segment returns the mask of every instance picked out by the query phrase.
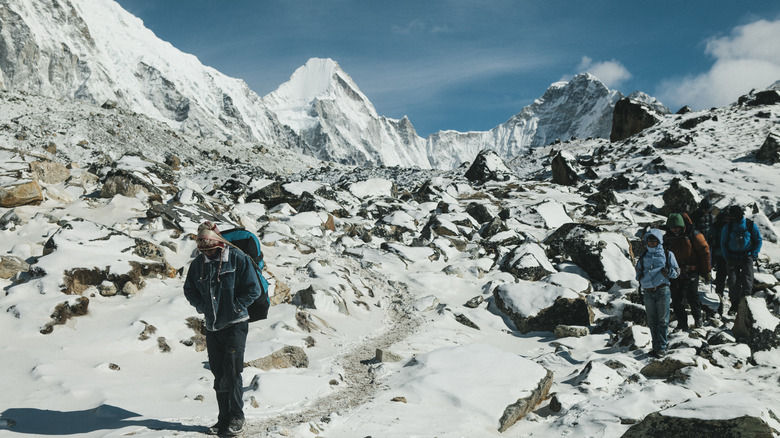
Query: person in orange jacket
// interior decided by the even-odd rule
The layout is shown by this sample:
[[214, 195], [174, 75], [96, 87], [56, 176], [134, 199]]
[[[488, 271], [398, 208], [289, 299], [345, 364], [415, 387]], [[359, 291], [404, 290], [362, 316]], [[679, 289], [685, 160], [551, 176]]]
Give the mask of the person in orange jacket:
[[680, 267], [681, 272], [679, 277], [670, 281], [672, 308], [678, 323], [677, 328], [683, 330], [688, 330], [688, 319], [684, 299], [690, 306], [695, 328], [702, 327], [702, 316], [701, 303], [698, 294], [699, 275], [710, 281], [711, 277], [711, 267], [710, 250], [704, 235], [694, 229], [690, 218], [684, 213], [671, 213], [668, 218], [666, 226], [668, 231], [664, 234], [664, 247], [673, 253]]

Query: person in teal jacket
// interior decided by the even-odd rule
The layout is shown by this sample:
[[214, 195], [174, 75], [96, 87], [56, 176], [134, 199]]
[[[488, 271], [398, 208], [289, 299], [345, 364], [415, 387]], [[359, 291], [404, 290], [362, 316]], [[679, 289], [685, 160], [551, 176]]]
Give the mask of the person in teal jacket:
[[636, 266], [636, 278], [639, 282], [643, 296], [647, 318], [647, 323], [651, 333], [652, 343], [652, 350], [651, 355], [655, 357], [663, 357], [666, 352], [671, 300], [670, 283], [670, 278], [677, 278], [680, 274], [680, 269], [673, 253], [664, 249], [661, 244], [663, 237], [661, 230], [657, 229], [650, 229], [645, 236], [646, 251], [640, 256]]
[[243, 429], [245, 419], [243, 408], [243, 386], [242, 375], [249, 316], [247, 307], [260, 296], [262, 289], [250, 257], [238, 250], [233, 249], [220, 234], [216, 226], [208, 221], [199, 226], [196, 242], [199, 254], [190, 265], [184, 285], [184, 295], [197, 312], [205, 315], [206, 339], [209, 366], [214, 378], [214, 385], [219, 411], [217, 423], [207, 429], [207, 433], [214, 435], [238, 435]]
[[739, 205], [733, 205], [727, 208], [730, 221], [723, 226], [720, 239], [721, 251], [727, 265], [730, 307], [728, 314], [733, 315], [738, 309], [739, 304], [742, 298], [752, 294], [754, 275], [753, 263], [758, 258], [762, 245], [762, 238], [759, 230], [755, 222], [744, 219], [744, 211]]

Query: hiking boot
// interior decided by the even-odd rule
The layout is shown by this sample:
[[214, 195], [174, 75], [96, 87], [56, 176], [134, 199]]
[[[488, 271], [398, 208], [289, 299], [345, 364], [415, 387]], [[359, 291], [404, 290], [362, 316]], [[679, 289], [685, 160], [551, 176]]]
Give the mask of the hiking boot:
[[245, 420], [242, 418], [233, 418], [230, 422], [224, 435], [231, 436], [235, 436], [239, 434], [243, 431]]
[[217, 423], [207, 429], [206, 434], [209, 435], [219, 435], [225, 433], [226, 429], [225, 424], [218, 422]]
[[664, 357], [666, 354], [665, 350], [653, 350], [650, 354], [652, 357], [660, 359]]
[[702, 321], [700, 319], [696, 319], [694, 322], [694, 327], [697, 328], [701, 328], [702, 326]]

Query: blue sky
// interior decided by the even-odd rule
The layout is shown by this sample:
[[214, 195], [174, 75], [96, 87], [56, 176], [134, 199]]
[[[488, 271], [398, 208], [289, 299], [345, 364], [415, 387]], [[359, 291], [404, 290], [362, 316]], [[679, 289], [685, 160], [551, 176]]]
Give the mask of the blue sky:
[[261, 96], [274, 90], [311, 57], [335, 59], [373, 103], [379, 113], [396, 119], [407, 115], [422, 136], [441, 130], [487, 130], [504, 122], [542, 94], [550, 84], [588, 70], [612, 88], [627, 94], [639, 89], [658, 98], [673, 111], [686, 104], [698, 110], [730, 103], [753, 88], [766, 88], [780, 77], [780, 2], [772, 0], [691, 1], [474, 0], [229, 0], [116, 0], [127, 10], [140, 18], [157, 36], [227, 75], [240, 78]]

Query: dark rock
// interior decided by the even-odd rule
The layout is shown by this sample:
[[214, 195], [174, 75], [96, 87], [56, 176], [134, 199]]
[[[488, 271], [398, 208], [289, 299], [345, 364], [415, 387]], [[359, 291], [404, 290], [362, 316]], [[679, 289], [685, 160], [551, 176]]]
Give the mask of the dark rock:
[[[560, 227], [546, 238], [544, 242], [547, 246], [547, 252], [548, 258], [567, 258], [585, 271], [593, 282], [601, 283], [605, 288], [609, 289], [617, 282], [623, 283], [632, 280], [623, 278], [609, 279], [602, 260], [602, 252], [610, 245], [599, 237], [600, 228], [592, 225], [581, 223], [567, 223]], [[630, 263], [627, 258], [625, 263]], [[625, 244], [628, 248], [628, 240]]]
[[599, 182], [597, 186], [599, 191], [605, 191], [609, 190], [616, 191], [621, 191], [630, 189], [632, 187], [629, 180], [625, 175], [622, 174], [617, 176], [606, 178]]
[[616, 103], [613, 114], [612, 130], [610, 136], [610, 141], [615, 142], [623, 140], [644, 130], [656, 124], [661, 118], [647, 105], [627, 98], [623, 98]]
[[504, 231], [507, 231], [508, 229], [505, 223], [499, 217], [495, 217], [489, 222], [485, 224], [480, 228], [479, 233], [484, 239], [488, 239], [497, 234]]
[[738, 100], [739, 105], [755, 106], [774, 105], [780, 102], [780, 91], [776, 90], [764, 90], [757, 92], [752, 92], [746, 95], [740, 96]]
[[283, 183], [279, 181], [276, 181], [254, 192], [247, 196], [246, 202], [258, 201], [270, 209], [280, 204], [286, 203], [297, 209], [300, 202], [299, 198], [283, 189]]
[[464, 175], [468, 180], [479, 184], [483, 184], [488, 181], [507, 181], [513, 176], [513, 172], [508, 168], [500, 157], [493, 150], [483, 150], [477, 156], [472, 164]]
[[756, 153], [756, 159], [767, 162], [771, 164], [775, 164], [780, 163], [780, 134], [776, 132], [771, 132]]
[[686, 105], [682, 107], [674, 114], [681, 115], [693, 112], [693, 109]]
[[551, 164], [552, 170], [552, 182], [557, 184], [566, 185], [575, 185], [579, 179], [576, 169], [576, 160], [562, 152], [558, 152], [552, 160]]
[[461, 324], [473, 329], [480, 330], [480, 329], [477, 324], [476, 324], [463, 314], [455, 314], [455, 320]]
[[689, 136], [677, 137], [671, 134], [667, 133], [658, 141], [654, 145], [654, 147], [664, 149], [675, 149], [683, 147], [691, 143], [693, 139]]
[[623, 321], [627, 321], [632, 322], [639, 325], [647, 325], [646, 312], [644, 306], [640, 306], [635, 304], [626, 303], [623, 308], [622, 315]]
[[484, 204], [475, 202], [470, 202], [466, 208], [466, 212], [474, 218], [479, 224], [484, 224], [493, 220], [493, 216]]
[[471, 308], [476, 308], [481, 304], [484, 302], [484, 298], [480, 295], [479, 295], [472, 298], [467, 302], [463, 305], [466, 307]]
[[[760, 351], [767, 351], [780, 346], [780, 321], [770, 313], [765, 301], [761, 298], [751, 297], [744, 297], [740, 302], [732, 330], [735, 337], [739, 340], [747, 343], [753, 353]], [[772, 323], [775, 327], [766, 327], [759, 324], [759, 320], [763, 324]]]
[[619, 204], [619, 201], [614, 191], [608, 189], [601, 191], [597, 192], [585, 198], [594, 205], [593, 210], [594, 213], [605, 213], [609, 210], [609, 206]]
[[547, 258], [543, 249], [538, 245], [534, 243], [525, 243], [516, 247], [505, 257], [501, 267], [505, 272], [509, 272], [515, 277], [522, 280], [533, 281], [537, 281], [555, 272], [553, 267]]
[[680, 123], [680, 128], [690, 130], [702, 123], [706, 121], [711, 120], [717, 121], [717, 117], [710, 115], [701, 115], [703, 116], [695, 117], [687, 119]]
[[516, 323], [519, 331], [523, 334], [534, 331], [543, 331], [554, 332], [555, 328], [561, 325], [582, 326], [588, 326], [592, 323], [594, 314], [590, 307], [585, 299], [579, 298], [574, 299], [568, 298], [558, 298], [552, 306], [541, 311], [537, 315], [530, 317]]
[[616, 316], [607, 316], [609, 317], [602, 318], [596, 321], [592, 331], [593, 334], [602, 334], [610, 332], [614, 334], [618, 334], [621, 330], [623, 328], [624, 324], [621, 317]]
[[774, 432], [765, 421], [760, 418], [747, 416], [723, 420], [711, 419], [682, 418], [667, 416], [655, 411], [640, 422], [632, 426], [623, 434], [621, 438], [653, 438], [670, 436], [679, 437], [707, 437], [730, 438], [748, 437], [753, 438], [769, 438], [774, 436]]

